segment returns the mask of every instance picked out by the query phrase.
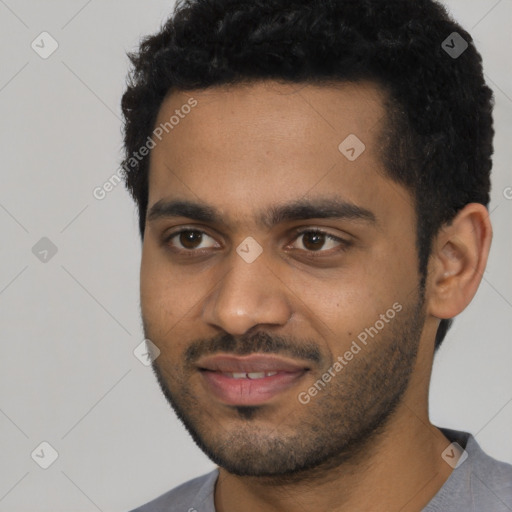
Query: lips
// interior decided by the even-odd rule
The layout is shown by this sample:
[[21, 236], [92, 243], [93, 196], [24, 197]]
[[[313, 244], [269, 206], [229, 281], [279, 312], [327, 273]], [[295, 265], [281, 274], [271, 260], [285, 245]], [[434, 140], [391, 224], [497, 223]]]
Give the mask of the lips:
[[309, 368], [305, 363], [277, 356], [260, 354], [253, 354], [243, 357], [223, 355], [209, 356], [202, 358], [197, 362], [197, 366], [201, 373], [203, 385], [208, 394], [212, 394], [224, 404], [233, 405], [258, 405], [270, 401], [277, 396], [295, 385], [305, 375]]
[[259, 379], [272, 376], [277, 374], [277, 371], [270, 371], [266, 372], [222, 372], [222, 375], [233, 378], [237, 379], [244, 378], [248, 378], [252, 380]]
[[247, 356], [235, 356], [223, 355], [207, 356], [200, 359], [197, 363], [198, 369], [228, 373], [246, 373], [269, 372], [296, 372], [309, 369], [308, 365], [289, 359], [272, 355], [258, 354], [254, 354]]

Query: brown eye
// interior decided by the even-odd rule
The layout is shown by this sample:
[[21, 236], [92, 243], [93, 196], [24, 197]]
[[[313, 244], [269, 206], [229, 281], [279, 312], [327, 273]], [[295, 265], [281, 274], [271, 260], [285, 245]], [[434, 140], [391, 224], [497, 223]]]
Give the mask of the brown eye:
[[188, 249], [195, 249], [197, 244], [201, 242], [202, 238], [202, 232], [197, 231], [188, 230], [190, 231], [183, 231], [179, 233], [179, 241], [184, 248]]
[[192, 252], [196, 250], [216, 247], [216, 244], [213, 238], [203, 231], [194, 229], [182, 229], [182, 230], [175, 232], [167, 237], [165, 241], [171, 248], [177, 252]]
[[295, 247], [308, 253], [325, 253], [329, 254], [345, 250], [350, 246], [350, 242], [318, 229], [306, 229], [296, 233], [295, 243]]
[[321, 233], [313, 232], [308, 232], [303, 235], [303, 244], [306, 249], [314, 251], [321, 249], [325, 242], [326, 235]]

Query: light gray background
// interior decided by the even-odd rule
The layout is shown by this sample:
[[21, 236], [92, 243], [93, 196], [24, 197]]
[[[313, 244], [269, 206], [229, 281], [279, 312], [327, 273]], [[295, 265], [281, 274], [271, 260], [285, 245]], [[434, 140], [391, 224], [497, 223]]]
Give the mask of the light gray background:
[[[132, 352], [143, 338], [139, 317], [138, 284], [140, 249], [134, 205], [121, 183], [101, 201], [93, 198], [93, 190], [108, 180], [118, 169], [121, 141], [120, 100], [129, 63], [124, 52], [135, 48], [140, 36], [155, 32], [172, 10], [173, 1], [0, 0], [0, 105], [1, 121], [0, 256], [0, 315], [2, 343], [0, 362], [0, 511], [124, 511], [215, 467], [190, 440], [163, 398], [150, 369], [137, 361]], [[512, 155], [512, 73], [510, 68], [512, 0], [447, 1], [452, 13], [472, 34], [484, 59], [486, 77], [496, 96], [495, 123], [496, 130], [491, 213], [495, 234], [489, 265], [478, 294], [465, 313], [458, 318], [435, 361], [431, 398], [431, 417], [436, 424], [471, 431], [486, 451], [495, 457], [512, 462], [512, 390], [510, 333], [512, 326], [511, 216], [512, 202], [503, 192], [512, 185], [510, 162]], [[48, 469], [40, 469], [30, 454], [43, 441], [49, 442], [60, 455]], [[46, 61], [30, 47], [41, 31], [48, 31], [60, 46]], [[44, 264], [30, 250], [43, 237], [48, 237], [58, 248], [57, 254]]]

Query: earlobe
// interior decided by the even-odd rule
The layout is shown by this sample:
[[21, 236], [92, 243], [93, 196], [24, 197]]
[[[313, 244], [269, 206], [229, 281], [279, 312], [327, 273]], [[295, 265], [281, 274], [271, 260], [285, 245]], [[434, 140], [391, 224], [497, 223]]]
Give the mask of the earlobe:
[[429, 268], [428, 291], [428, 310], [431, 315], [439, 319], [453, 318], [465, 309], [474, 297], [480, 283], [486, 265], [492, 237], [492, 229], [489, 218], [489, 214], [484, 205], [476, 203], [470, 203], [463, 208], [450, 223], [443, 226], [433, 242]]

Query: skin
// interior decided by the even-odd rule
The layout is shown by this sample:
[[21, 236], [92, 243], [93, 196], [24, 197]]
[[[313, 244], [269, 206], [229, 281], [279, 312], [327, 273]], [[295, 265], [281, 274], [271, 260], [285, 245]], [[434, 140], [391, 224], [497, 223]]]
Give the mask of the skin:
[[[383, 92], [371, 83], [331, 86], [299, 86], [269, 81], [197, 91], [175, 91], [164, 100], [155, 125], [165, 121], [192, 97], [199, 102], [150, 153], [149, 209], [160, 200], [186, 199], [217, 208], [223, 223], [200, 222], [184, 217], [157, 218], [147, 221], [141, 262], [141, 306], [145, 335], [162, 351], [153, 364], [163, 392], [201, 448], [221, 467], [214, 498], [217, 512], [323, 510], [417, 511], [425, 507], [452, 472], [440, 455], [450, 442], [428, 420], [428, 392], [438, 320], [458, 315], [470, 302], [481, 280], [491, 241], [491, 229], [486, 208], [470, 203], [435, 237], [424, 297], [420, 296], [414, 203], [410, 192], [387, 177], [381, 162], [380, 131], [385, 114]], [[277, 354], [292, 354], [300, 348], [313, 347], [319, 356], [299, 384], [249, 411], [222, 403], [206, 392], [201, 376], [185, 357], [191, 347], [204, 352], [209, 347], [230, 354], [270, 348]], [[310, 218], [298, 221], [286, 221], [269, 228], [257, 223], [258, 215], [273, 206], [298, 199], [321, 199], [339, 198], [371, 211], [377, 220]], [[404, 307], [308, 405], [299, 402], [296, 395], [312, 386], [365, 328], [372, 326], [396, 302]], [[350, 242], [345, 248], [328, 239], [315, 251], [307, 237], [293, 234], [297, 227], [317, 228]], [[337, 147], [352, 132], [367, 146], [357, 159], [349, 162]], [[250, 235], [264, 250], [250, 265], [235, 250]], [[203, 238], [185, 247], [187, 239], [169, 236], [184, 227], [203, 231]], [[198, 247], [195, 257], [185, 257], [187, 249]]]

